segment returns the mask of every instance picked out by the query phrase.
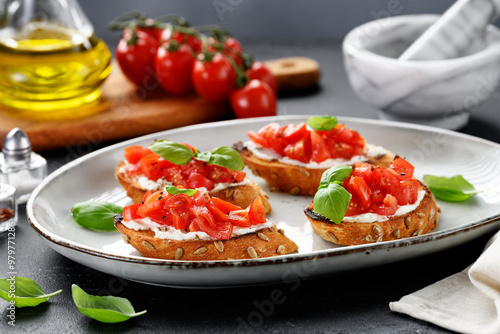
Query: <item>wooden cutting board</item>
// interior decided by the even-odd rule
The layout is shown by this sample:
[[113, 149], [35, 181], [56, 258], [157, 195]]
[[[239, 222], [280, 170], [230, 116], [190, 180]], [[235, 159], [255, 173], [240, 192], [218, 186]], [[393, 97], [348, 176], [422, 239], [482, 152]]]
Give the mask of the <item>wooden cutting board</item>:
[[[188, 96], [176, 97], [168, 95], [159, 89], [152, 91], [137, 88], [126, 80], [118, 66], [114, 66], [111, 74], [102, 87], [102, 97], [98, 102], [75, 111], [73, 118], [57, 120], [31, 119], [20, 116], [18, 112], [0, 106], [0, 146], [6, 134], [15, 127], [21, 128], [29, 137], [34, 151], [42, 151], [51, 149], [86, 145], [90, 143], [99, 144], [106, 141], [130, 138], [150, 133], [188, 125], [234, 118], [228, 103], [216, 104], [208, 103], [194, 93]], [[318, 64], [314, 60], [307, 58], [283, 58], [269, 62], [269, 67], [277, 79], [280, 90], [295, 90], [305, 88], [318, 83], [320, 73]], [[78, 116], [79, 112], [86, 116]]]

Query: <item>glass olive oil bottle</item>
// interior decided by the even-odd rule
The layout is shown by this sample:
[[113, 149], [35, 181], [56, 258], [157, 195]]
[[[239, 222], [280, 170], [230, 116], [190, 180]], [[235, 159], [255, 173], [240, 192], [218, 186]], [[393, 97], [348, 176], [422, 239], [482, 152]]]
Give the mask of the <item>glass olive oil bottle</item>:
[[[111, 54], [104, 42], [95, 35], [93, 28], [84, 16], [76, 2], [72, 0], [19, 0], [10, 2], [17, 4], [17, 12], [5, 10], [1, 20], [0, 39], [0, 103], [12, 108], [23, 110], [22, 115], [26, 115], [30, 112], [36, 113], [64, 111], [66, 114], [69, 109], [81, 106], [98, 99], [101, 93], [99, 87], [111, 71]], [[32, 16], [28, 21], [27, 16]]]

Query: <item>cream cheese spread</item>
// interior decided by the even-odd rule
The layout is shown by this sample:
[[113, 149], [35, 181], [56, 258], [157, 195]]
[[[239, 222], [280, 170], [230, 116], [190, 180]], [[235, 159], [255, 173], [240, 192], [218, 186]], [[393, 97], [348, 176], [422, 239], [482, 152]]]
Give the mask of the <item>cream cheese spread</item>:
[[[136, 231], [143, 230], [150, 230], [154, 232], [156, 237], [162, 239], [166, 239], [182, 241], [193, 240], [216, 240], [207, 234], [207, 233], [199, 231], [195, 232], [187, 232], [176, 229], [173, 227], [159, 224], [146, 217], [140, 219], [128, 221], [122, 221], [122, 224], [128, 228]], [[270, 228], [274, 224], [268, 221], [267, 222], [249, 227], [245, 227], [233, 226], [232, 237], [234, 237], [252, 233], [264, 228]]]

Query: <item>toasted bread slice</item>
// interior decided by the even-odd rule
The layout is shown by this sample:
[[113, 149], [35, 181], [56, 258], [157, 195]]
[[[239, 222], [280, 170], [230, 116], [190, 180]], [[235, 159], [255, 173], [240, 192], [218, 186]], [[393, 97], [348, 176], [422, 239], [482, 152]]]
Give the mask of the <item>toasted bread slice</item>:
[[417, 207], [412, 211], [402, 215], [396, 216], [389, 216], [388, 220], [366, 223], [362, 222], [343, 222], [336, 224], [330, 220], [314, 212], [313, 213], [313, 202], [304, 211], [314, 230], [317, 233], [325, 240], [341, 245], [357, 245], [377, 242], [394, 240], [428, 233], [437, 226], [439, 221], [440, 209], [437, 205], [431, 192], [424, 184], [420, 183], [419, 190], [425, 190], [425, 194]]
[[154, 232], [147, 230], [142, 230], [138, 231], [128, 228], [121, 223], [121, 216], [117, 215], [115, 218], [115, 225], [118, 230], [122, 234], [124, 241], [130, 244], [144, 256], [154, 258], [172, 260], [198, 261], [224, 260], [262, 258], [282, 255], [297, 252], [298, 247], [294, 242], [284, 235], [283, 230], [279, 229], [275, 226], [258, 230], [252, 233], [239, 236], [226, 240], [173, 240], [156, 238]]
[[[285, 164], [278, 161], [265, 160], [258, 157], [245, 147], [243, 143], [239, 142], [233, 146], [240, 154], [246, 166], [250, 168], [254, 175], [264, 178], [271, 187], [271, 191], [281, 191], [289, 193], [293, 195], [303, 195], [314, 196], [318, 188], [322, 174], [329, 168], [309, 168], [300, 166]], [[391, 152], [386, 151], [386, 153], [375, 157], [368, 157], [363, 161], [374, 165], [386, 168], [391, 164], [394, 156]]]
[[[258, 185], [247, 177], [244, 184], [240, 184], [230, 185], [226, 188], [209, 191], [209, 196], [217, 197], [226, 201], [244, 208], [250, 205], [259, 196], [261, 196], [265, 211], [267, 213], [271, 212], [272, 208], [269, 202], [269, 196], [263, 191], [262, 191]], [[144, 189], [128, 175], [120, 171], [125, 164], [124, 160], [117, 165], [115, 172], [115, 177], [126, 191], [128, 197], [132, 199], [134, 203], [140, 203], [146, 193], [146, 189]]]

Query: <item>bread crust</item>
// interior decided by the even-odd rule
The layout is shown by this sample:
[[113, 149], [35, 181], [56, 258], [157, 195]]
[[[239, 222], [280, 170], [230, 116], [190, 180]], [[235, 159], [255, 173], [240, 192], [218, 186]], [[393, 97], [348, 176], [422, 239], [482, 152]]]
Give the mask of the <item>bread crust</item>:
[[406, 214], [399, 216], [394, 216], [385, 221], [376, 221], [369, 223], [343, 222], [336, 224], [324, 217], [313, 212], [313, 202], [304, 211], [313, 228], [314, 231], [327, 241], [342, 245], [357, 245], [377, 242], [394, 240], [428, 233], [437, 226], [439, 221], [440, 209], [436, 203], [432, 194], [426, 186], [420, 182], [419, 190], [425, 190], [426, 193], [416, 209]]
[[[281, 163], [275, 160], [271, 161], [259, 158], [244, 146], [243, 142], [239, 142], [233, 146], [240, 154], [246, 166], [250, 168], [254, 175], [264, 178], [271, 187], [271, 191], [281, 191], [289, 193], [293, 195], [301, 195], [314, 196], [318, 188], [322, 174], [329, 168], [319, 169], [314, 169], [301, 166], [297, 166]], [[373, 165], [385, 168], [389, 167], [394, 157], [392, 153], [387, 150], [387, 153], [379, 156], [367, 159], [363, 161]]]
[[151, 230], [143, 230], [137, 231], [128, 228], [123, 225], [120, 220], [115, 218], [115, 226], [122, 235], [125, 242], [129, 244], [139, 251], [142, 255], [146, 257], [171, 260], [200, 261], [243, 259], [261, 258], [281, 255], [297, 252], [298, 247], [294, 242], [284, 235], [284, 232], [275, 226], [268, 228], [264, 228], [252, 233], [236, 237], [226, 240], [192, 240], [182, 241], [156, 238]]
[[[260, 195], [266, 213], [271, 213], [272, 208], [269, 202], [269, 196], [263, 191], [260, 188], [256, 183], [247, 177], [246, 180], [246, 184], [240, 185], [230, 185], [226, 188], [218, 190], [209, 191], [209, 195], [226, 201], [244, 208], [248, 207]], [[134, 203], [138, 203], [142, 202], [146, 189], [141, 188], [139, 184], [133, 182], [132, 178], [125, 173], [120, 172], [120, 169], [126, 164], [122, 160], [117, 166], [115, 170], [115, 177], [125, 190], [128, 197], [130, 197]]]

